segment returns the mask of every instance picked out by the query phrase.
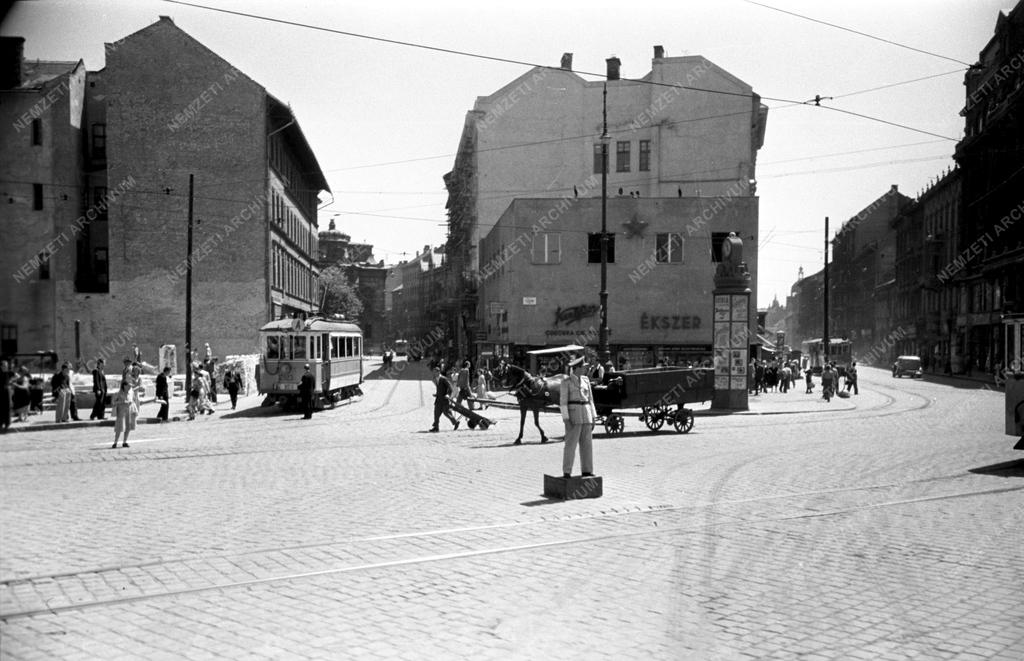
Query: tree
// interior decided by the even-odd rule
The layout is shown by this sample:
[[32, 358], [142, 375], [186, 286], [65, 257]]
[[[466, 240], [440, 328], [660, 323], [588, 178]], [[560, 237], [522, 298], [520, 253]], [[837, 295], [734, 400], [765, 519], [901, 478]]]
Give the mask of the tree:
[[323, 301], [321, 312], [325, 315], [343, 315], [347, 320], [354, 321], [358, 320], [363, 311], [363, 305], [343, 266], [330, 266], [322, 271], [320, 276], [321, 294]]

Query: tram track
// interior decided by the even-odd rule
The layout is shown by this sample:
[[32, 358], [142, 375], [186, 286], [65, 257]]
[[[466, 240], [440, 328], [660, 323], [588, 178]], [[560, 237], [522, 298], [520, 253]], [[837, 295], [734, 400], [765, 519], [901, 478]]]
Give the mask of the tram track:
[[[652, 505], [645, 508], [492, 523], [488, 524], [367, 536], [343, 540], [325, 540], [229, 553], [198, 555], [0, 580], [0, 622], [76, 610], [85, 610], [211, 591], [224, 591], [266, 584], [456, 560], [494, 554], [511, 553], [653, 535], [703, 533], [723, 528], [754, 527], [815, 518], [847, 516], [868, 511], [944, 500], [994, 495], [1024, 490], [1024, 485], [995, 488], [943, 489], [941, 493], [901, 493], [917, 485], [950, 484], [970, 474], [960, 473], [900, 482], [872, 484], [679, 505]], [[783, 510], [763, 517], [744, 515], [754, 503], [781, 505]], [[868, 500], [850, 505], [831, 502], [835, 497], [854, 495]], [[266, 571], [267, 566], [279, 567], [279, 571]], [[365, 556], [380, 560], [365, 563]], [[885, 490], [884, 498], [873, 497]]]

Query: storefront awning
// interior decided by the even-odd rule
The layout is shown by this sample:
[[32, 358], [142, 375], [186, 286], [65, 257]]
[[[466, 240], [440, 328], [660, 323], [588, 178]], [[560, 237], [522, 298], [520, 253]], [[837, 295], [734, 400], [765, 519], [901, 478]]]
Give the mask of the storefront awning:
[[545, 355], [578, 351], [583, 351], [585, 347], [578, 345], [566, 345], [564, 346], [533, 350], [526, 352], [531, 355]]

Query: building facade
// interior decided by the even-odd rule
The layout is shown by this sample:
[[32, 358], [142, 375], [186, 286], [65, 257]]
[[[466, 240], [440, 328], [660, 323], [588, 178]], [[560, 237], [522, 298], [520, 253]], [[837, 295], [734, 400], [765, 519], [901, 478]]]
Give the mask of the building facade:
[[[453, 280], [452, 305], [460, 308], [453, 317], [475, 319], [475, 333], [483, 333], [488, 309], [476, 290], [484, 260], [478, 246], [516, 198], [600, 198], [602, 107], [607, 105], [608, 147], [608, 189], [610, 198], [705, 198], [754, 196], [757, 154], [764, 137], [768, 109], [748, 85], [701, 56], [667, 57], [662, 47], [656, 45], [650, 71], [637, 80], [621, 77], [621, 62], [615, 57], [607, 59], [607, 81], [588, 81], [572, 71], [572, 53], [563, 55], [560, 67], [536, 67], [491, 94], [479, 97], [465, 119], [454, 167], [444, 178], [448, 190], [449, 240], [447, 245]], [[471, 342], [463, 333], [455, 334], [460, 345]]]
[[84, 227], [89, 227], [83, 216], [89, 201], [84, 196], [82, 164], [86, 72], [83, 62], [24, 62], [22, 56], [23, 38], [3, 37], [0, 42], [3, 54], [0, 91], [0, 173], [3, 249], [0, 253], [0, 272], [6, 283], [0, 289], [0, 355], [58, 350], [62, 337], [56, 318], [59, 283], [74, 278], [77, 246]]
[[959, 373], [962, 369], [962, 358], [956, 338], [955, 323], [959, 302], [956, 289], [944, 271], [958, 252], [957, 235], [961, 198], [959, 168], [947, 172], [927, 189], [892, 222], [896, 232], [896, 297], [893, 308], [893, 347], [897, 355], [919, 355], [927, 371], [945, 371]]
[[846, 338], [852, 341], [854, 354], [869, 352], [892, 328], [892, 309], [894, 294], [896, 258], [896, 233], [891, 223], [912, 200], [900, 192], [894, 184], [888, 191], [843, 224], [832, 240], [832, 256], [829, 273], [829, 338]]
[[[711, 360], [714, 323], [712, 290], [715, 267], [721, 260], [721, 243], [731, 231], [744, 240], [744, 256], [751, 272], [757, 268], [758, 198], [748, 195], [729, 198], [614, 198], [607, 203], [607, 225], [611, 238], [608, 261], [608, 306], [609, 342], [615, 364], [629, 363], [631, 367], [654, 366], [661, 358], [674, 365]], [[483, 359], [506, 357], [522, 361], [527, 350], [568, 344], [597, 345], [599, 322], [601, 200], [596, 198], [515, 199], [480, 245], [482, 261], [479, 293], [486, 313], [481, 350]], [[751, 319], [750, 338], [755, 337], [755, 319]]]
[[[318, 192], [328, 188], [314, 155], [288, 106], [165, 18], [119, 41], [116, 48], [108, 48], [105, 69], [83, 76], [85, 109], [80, 150], [75, 157], [86, 219], [103, 214], [82, 233], [74, 216], [51, 230], [57, 236], [75, 236], [79, 246], [51, 256], [54, 304], [46, 313], [52, 318], [52, 345], [61, 356], [88, 358], [122, 351], [114, 344], [127, 333], [149, 362], [156, 363], [157, 349], [164, 344], [178, 345], [179, 369], [184, 367], [186, 273], [192, 264], [192, 345], [210, 344], [217, 356], [257, 352], [257, 330], [270, 319], [315, 310], [317, 242], [315, 221]], [[188, 217], [193, 216], [193, 246], [190, 260], [187, 249]]]
[[327, 230], [319, 232], [320, 268], [336, 265], [343, 267], [345, 273], [362, 305], [362, 311], [357, 320], [364, 335], [364, 345], [368, 351], [382, 351], [386, 336], [385, 309], [385, 282], [388, 270], [381, 261], [376, 263], [373, 256], [373, 246], [369, 244], [352, 243], [349, 235], [336, 230], [335, 220], [331, 219]]
[[965, 135], [958, 144], [954, 156], [962, 172], [962, 197], [957, 251], [942, 273], [954, 283], [959, 301], [956, 312], [953, 345], [950, 351], [954, 371], [992, 371], [1003, 359], [1001, 314], [1024, 311], [1024, 278], [1021, 274], [1024, 261], [1024, 203], [1021, 193], [1024, 188], [1024, 3], [1019, 3], [1007, 14], [999, 13], [993, 37], [980, 52], [978, 62], [965, 73], [966, 103], [960, 114], [965, 118]]

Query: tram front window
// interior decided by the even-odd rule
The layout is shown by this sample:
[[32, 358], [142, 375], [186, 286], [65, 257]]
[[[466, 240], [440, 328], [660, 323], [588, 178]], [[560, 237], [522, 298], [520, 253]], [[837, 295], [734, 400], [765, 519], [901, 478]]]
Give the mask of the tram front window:
[[266, 342], [265, 355], [267, 359], [279, 359], [279, 337], [271, 335], [266, 337]]

